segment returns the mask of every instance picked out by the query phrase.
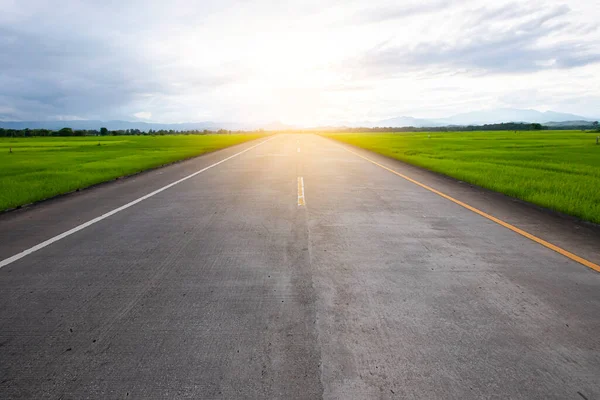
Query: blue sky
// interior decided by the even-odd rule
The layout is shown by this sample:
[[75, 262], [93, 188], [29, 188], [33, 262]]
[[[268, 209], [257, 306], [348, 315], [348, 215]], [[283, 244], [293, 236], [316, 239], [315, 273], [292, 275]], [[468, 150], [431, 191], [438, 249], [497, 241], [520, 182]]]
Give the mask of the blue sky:
[[30, 0], [0, 0], [0, 120], [120, 119], [165, 122], [201, 121], [282, 122], [306, 125], [383, 119], [403, 115], [431, 118], [482, 109], [509, 107], [568, 112], [593, 117], [600, 115], [600, 1], [454, 1], [436, 0], [408, 2], [363, 0], [281, 1], [207, 1], [177, 0], [165, 1], [64, 0], [57, 2]]

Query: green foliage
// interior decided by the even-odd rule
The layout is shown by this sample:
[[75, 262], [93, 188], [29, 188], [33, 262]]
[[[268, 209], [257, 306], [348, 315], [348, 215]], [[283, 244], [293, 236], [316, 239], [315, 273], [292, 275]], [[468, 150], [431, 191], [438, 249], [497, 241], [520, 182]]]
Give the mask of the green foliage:
[[600, 223], [600, 146], [595, 146], [595, 136], [575, 131], [531, 131], [519, 132], [406, 133], [392, 134], [327, 134], [332, 138], [377, 152], [390, 157], [518, 198], [548, 208], [578, 217], [591, 222]]
[[58, 131], [58, 136], [73, 136], [73, 130], [70, 128], [66, 127], [61, 129]]
[[261, 137], [255, 134], [235, 135], [190, 135], [153, 137], [149, 136], [104, 137], [40, 138], [0, 138], [0, 211], [33, 202], [123, 176], [202, 154]]
[[540, 124], [538, 123], [535, 123], [531, 124], [531, 130], [542, 130], [543, 128], [544, 127]]
[[[100, 135], [104, 136], [108, 135], [117, 136], [144, 135], [186, 135], [195, 134], [193, 135], [218, 133], [221, 134], [239, 134], [250, 133], [246, 131], [217, 130], [219, 131], [199, 130], [189, 130], [185, 131], [167, 130], [162, 129], [157, 131], [150, 129], [147, 133], [138, 129], [114, 130], [112, 131], [102, 126], [99, 130], [76, 130], [66, 127], [56, 131], [45, 129], [20, 129], [0, 128], [0, 137], [35, 137], [58, 136], [64, 137], [79, 136], [96, 136]], [[258, 130], [251, 133], [263, 133]]]
[[[510, 122], [506, 123], [499, 123], [479, 125], [455, 126], [427, 127], [384, 127], [366, 128], [362, 127], [346, 128], [334, 128], [325, 131], [339, 133], [343, 132], [350, 133], [381, 132], [397, 133], [398, 132], [422, 132], [426, 133], [437, 132], [460, 132], [483, 131], [525, 131], [542, 129], [547, 131], [548, 127], [537, 124], [521, 123]], [[561, 130], [585, 129], [588, 125], [583, 126], [569, 127], [568, 128], [558, 127], [552, 129]], [[304, 131], [325, 132], [321, 128], [312, 128]]]

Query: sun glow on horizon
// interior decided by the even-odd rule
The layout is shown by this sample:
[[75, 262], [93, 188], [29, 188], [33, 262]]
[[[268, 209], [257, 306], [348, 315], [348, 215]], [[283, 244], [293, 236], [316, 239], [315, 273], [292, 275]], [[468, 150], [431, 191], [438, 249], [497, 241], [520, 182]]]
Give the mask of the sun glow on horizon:
[[[9, 69], [1, 79], [0, 119], [50, 119], [68, 115], [81, 119], [125, 119], [133, 117], [163, 122], [201, 121], [269, 123], [275, 121], [304, 126], [375, 120], [406, 115], [421, 118], [438, 118], [479, 109], [508, 107], [546, 109], [592, 116], [600, 105], [596, 94], [600, 85], [597, 10], [586, 0], [571, 0], [567, 6], [560, 0], [517, 2], [503, 0], [493, 3], [476, 0], [449, 2], [435, 0], [402, 2], [354, 0], [347, 2], [307, 0], [302, 2], [279, 2], [264, 0], [249, 2], [137, 1], [121, 3], [70, 2], [70, 6], [52, 10], [53, 19], [40, 21], [39, 16], [51, 11], [45, 2], [25, 7], [19, 2], [10, 2], [0, 15], [0, 28], [8, 29], [10, 40], [0, 42]], [[23, 47], [33, 49], [26, 57], [20, 56]], [[57, 57], [54, 49], [67, 49]]]

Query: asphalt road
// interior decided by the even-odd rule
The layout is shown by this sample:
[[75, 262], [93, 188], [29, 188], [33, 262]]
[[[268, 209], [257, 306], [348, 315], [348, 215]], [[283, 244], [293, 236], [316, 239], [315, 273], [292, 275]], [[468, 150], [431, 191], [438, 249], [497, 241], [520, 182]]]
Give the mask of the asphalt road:
[[[313, 135], [279, 135], [260, 145], [248, 143], [0, 216], [0, 262], [224, 159], [230, 159], [3, 266], [0, 270], [0, 398], [44, 399], [129, 398], [432, 399], [600, 399], [600, 274], [574, 261], [349, 152], [332, 141]], [[370, 153], [358, 152], [598, 264], [600, 260], [600, 231], [594, 227]]]

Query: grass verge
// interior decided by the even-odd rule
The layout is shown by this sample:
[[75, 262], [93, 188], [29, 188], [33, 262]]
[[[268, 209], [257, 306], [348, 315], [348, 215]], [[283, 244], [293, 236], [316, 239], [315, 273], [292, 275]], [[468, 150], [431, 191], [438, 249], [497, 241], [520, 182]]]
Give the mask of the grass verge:
[[55, 138], [51, 137], [17, 138], [0, 138], [0, 211], [34, 202], [110, 180], [160, 166], [169, 163], [189, 158], [261, 137], [257, 134], [233, 134], [229, 135], [136, 136]]
[[600, 145], [595, 144], [596, 134], [574, 131], [557, 131], [523, 132], [503, 131], [499, 132], [398, 133], [332, 134], [323, 135], [342, 142], [367, 149], [408, 163], [517, 198], [594, 223], [600, 223]]

